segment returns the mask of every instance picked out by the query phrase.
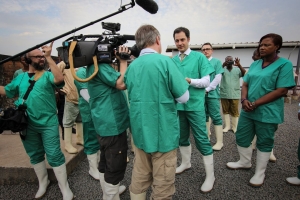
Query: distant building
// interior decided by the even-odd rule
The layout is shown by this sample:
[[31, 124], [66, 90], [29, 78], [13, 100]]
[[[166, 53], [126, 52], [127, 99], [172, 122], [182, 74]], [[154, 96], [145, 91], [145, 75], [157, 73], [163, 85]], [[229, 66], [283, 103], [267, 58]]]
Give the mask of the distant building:
[[[212, 44], [214, 50], [213, 57], [220, 59], [223, 63], [225, 61], [225, 57], [230, 55], [231, 56], [240, 58], [240, 62], [243, 67], [247, 69], [251, 64], [253, 62], [252, 57], [254, 51], [257, 47], [258, 46], [258, 42], [253, 42], [251, 43], [240, 43], [216, 44]], [[297, 65], [298, 53], [299, 51], [300, 41], [286, 41], [288, 42], [283, 42], [283, 45], [280, 51], [279, 57], [283, 57], [288, 58], [293, 64], [295, 66]], [[171, 52], [173, 56], [178, 54], [178, 51], [175, 45], [168, 45], [166, 51], [167, 52]], [[190, 49], [197, 51], [201, 51], [202, 44], [198, 45], [190, 45]]]

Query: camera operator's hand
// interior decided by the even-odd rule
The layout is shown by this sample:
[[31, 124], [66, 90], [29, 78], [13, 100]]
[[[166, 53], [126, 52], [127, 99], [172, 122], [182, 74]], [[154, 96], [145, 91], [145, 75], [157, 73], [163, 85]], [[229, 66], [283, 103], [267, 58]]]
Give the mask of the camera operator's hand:
[[122, 45], [118, 47], [118, 53], [115, 49], [115, 54], [117, 59], [121, 62], [123, 61], [126, 62], [128, 61], [126, 59], [122, 59], [120, 56], [123, 52], [123, 54], [127, 54], [130, 55], [131, 51], [129, 50], [127, 46], [124, 46]]

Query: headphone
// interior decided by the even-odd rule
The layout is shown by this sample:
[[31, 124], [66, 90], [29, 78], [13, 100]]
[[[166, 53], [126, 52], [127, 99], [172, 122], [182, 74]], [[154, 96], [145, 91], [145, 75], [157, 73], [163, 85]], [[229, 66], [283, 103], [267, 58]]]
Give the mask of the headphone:
[[28, 53], [26, 53], [24, 59], [25, 57], [25, 61], [28, 65], [32, 63], [32, 61], [28, 56], [27, 58]]

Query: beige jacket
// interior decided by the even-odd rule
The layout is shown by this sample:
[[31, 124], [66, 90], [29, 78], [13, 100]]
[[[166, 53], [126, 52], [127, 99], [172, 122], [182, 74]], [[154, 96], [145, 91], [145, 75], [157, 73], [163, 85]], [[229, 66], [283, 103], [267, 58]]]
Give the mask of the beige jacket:
[[74, 83], [74, 79], [70, 70], [71, 69], [65, 69], [66, 64], [62, 61], [61, 62], [57, 64], [58, 68], [60, 69], [64, 76], [64, 78], [65, 86], [60, 90], [63, 91], [66, 95], [66, 101], [76, 104], [78, 104], [78, 98], [79, 98], [78, 94], [77, 89]]

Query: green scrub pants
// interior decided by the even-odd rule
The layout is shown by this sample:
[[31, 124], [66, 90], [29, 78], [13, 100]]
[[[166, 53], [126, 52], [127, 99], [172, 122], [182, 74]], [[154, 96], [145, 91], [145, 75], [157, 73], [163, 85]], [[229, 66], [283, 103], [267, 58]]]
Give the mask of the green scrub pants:
[[250, 146], [253, 139], [256, 134], [257, 136], [257, 141], [256, 145], [258, 149], [262, 152], [271, 152], [273, 148], [274, 144], [274, 136], [276, 131], [278, 127], [278, 124], [260, 122], [249, 118], [245, 116], [246, 114], [242, 112], [238, 122], [238, 125], [236, 134], [236, 141], [237, 145], [242, 147], [247, 148]]
[[205, 100], [206, 118], [206, 122], [210, 121], [209, 120], [209, 116], [212, 120], [212, 123], [215, 125], [222, 125], [222, 118], [220, 112], [220, 103], [219, 99], [215, 98], [209, 98], [206, 94]]
[[206, 127], [206, 121], [205, 112], [201, 111], [178, 111], [179, 115], [180, 125], [180, 136], [179, 145], [182, 146], [189, 146], [190, 144], [189, 138], [190, 134], [190, 127], [191, 127], [195, 142], [197, 148], [201, 153], [201, 154], [205, 156], [210, 155], [214, 152], [213, 151], [212, 147], [208, 138]]
[[97, 137], [97, 133], [96, 133], [92, 119], [88, 122], [83, 122], [83, 128], [84, 146], [84, 150], [85, 154], [90, 155], [97, 153], [98, 150], [100, 150], [100, 146]]
[[64, 162], [65, 164], [65, 158], [61, 150], [60, 143], [59, 133], [59, 129], [58, 125], [56, 126], [41, 127], [30, 125], [29, 125], [25, 131], [24, 129], [24, 131], [26, 135], [26, 139], [21, 141], [22, 142], [27, 153], [30, 158], [30, 161], [32, 165], [34, 165], [41, 162], [45, 160], [45, 153], [47, 158], [48, 162], [51, 167], [56, 167], [61, 166]]

